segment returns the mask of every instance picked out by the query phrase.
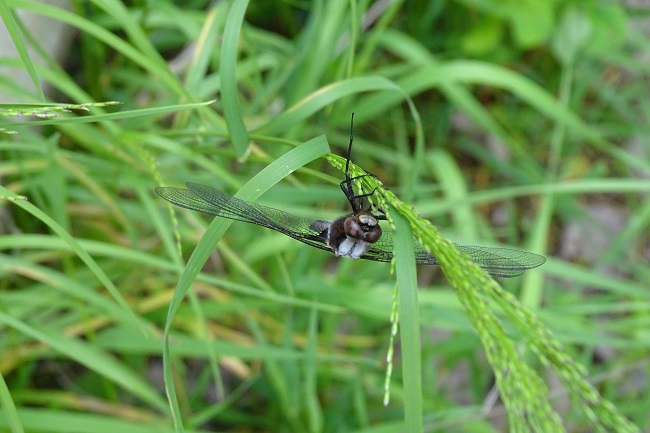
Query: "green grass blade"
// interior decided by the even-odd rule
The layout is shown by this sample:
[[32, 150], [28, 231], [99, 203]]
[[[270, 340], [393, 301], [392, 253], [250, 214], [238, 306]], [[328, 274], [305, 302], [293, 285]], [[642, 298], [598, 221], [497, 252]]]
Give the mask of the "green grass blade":
[[238, 99], [238, 89], [236, 73], [239, 38], [244, 17], [249, 1], [245, 0], [232, 2], [224, 30], [220, 61], [222, 105], [232, 144], [239, 159], [244, 158], [248, 150], [249, 140]]
[[[375, 76], [367, 76], [363, 77], [357, 77], [339, 81], [324, 87], [306, 97], [296, 104], [278, 115], [273, 117], [265, 124], [253, 130], [257, 134], [274, 135], [289, 128], [336, 101], [348, 96], [364, 92], [386, 90], [393, 92], [397, 92], [396, 98], [402, 100], [405, 96], [400, 87], [390, 80], [383, 77]], [[349, 112], [344, 115], [349, 117]]]
[[8, 4], [6, 0], [0, 0], [0, 15], [21, 59], [35, 87], [38, 91], [41, 100], [45, 102], [45, 96], [41, 87], [38, 75], [30, 58], [29, 53], [25, 45], [13, 12]]
[[188, 91], [196, 97], [199, 97], [204, 89], [206, 77], [210, 65], [211, 57], [221, 48], [220, 43], [220, 33], [227, 15], [223, 12], [227, 6], [227, 2], [218, 2], [209, 12], [198, 39], [195, 54], [188, 69], [186, 80], [185, 80]]
[[12, 433], [23, 433], [24, 429], [19, 416], [16, 410], [16, 407], [3, 375], [0, 373], [0, 406], [2, 407], [7, 426]]
[[399, 214], [386, 207], [388, 220], [395, 225], [394, 236], [394, 253], [395, 271], [398, 294], [398, 312], [402, 352], [402, 366], [404, 381], [404, 405], [406, 430], [410, 432], [423, 432], [422, 367], [421, 363], [422, 353], [421, 344], [417, 277], [412, 234], [407, 220]]

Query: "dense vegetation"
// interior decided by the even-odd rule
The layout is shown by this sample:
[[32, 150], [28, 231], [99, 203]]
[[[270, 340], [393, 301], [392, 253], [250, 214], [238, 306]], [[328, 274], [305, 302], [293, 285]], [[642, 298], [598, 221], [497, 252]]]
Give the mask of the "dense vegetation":
[[[20, 55], [0, 58], [0, 91], [23, 105], [0, 104], [1, 247], [0, 310], [0, 430], [20, 432], [147, 432], [176, 431], [343, 432], [637, 431], [650, 429], [649, 367], [650, 282], [648, 114], [646, 10], [626, 8], [617, 2], [578, 0], [531, 2], [475, 1], [439, 2], [419, 1], [194, 1], [74, 2], [70, 12], [38, 1], [0, 1], [0, 14]], [[450, 266], [416, 268], [401, 260], [394, 264], [344, 260], [255, 225], [224, 222], [169, 206], [153, 192], [156, 186], [197, 182], [311, 219], [332, 219], [346, 212], [339, 158], [348, 148], [350, 113], [355, 113], [354, 164], [375, 175], [390, 191], [379, 190], [376, 199], [399, 219], [395, 239], [408, 255], [410, 230], [435, 245], [434, 253], [453, 258]], [[499, 281], [506, 290], [465, 264], [417, 214], [431, 221], [453, 243], [523, 249], [547, 256], [547, 263], [522, 277]], [[26, 10], [76, 29], [64, 62], [50, 58], [19, 10]], [[20, 84], [21, 73], [43, 81], [47, 100], [67, 105], [45, 104], [38, 84]], [[391, 339], [397, 310], [402, 332]]]

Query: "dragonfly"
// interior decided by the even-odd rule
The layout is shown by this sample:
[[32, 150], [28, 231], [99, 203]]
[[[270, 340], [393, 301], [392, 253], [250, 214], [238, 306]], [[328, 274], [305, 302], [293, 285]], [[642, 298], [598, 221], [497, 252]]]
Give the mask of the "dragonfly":
[[[274, 230], [313, 247], [331, 252], [338, 256], [353, 259], [362, 259], [380, 262], [390, 262], [393, 257], [393, 241], [389, 232], [384, 232], [379, 224], [379, 220], [386, 220], [386, 216], [380, 211], [373, 211], [371, 204], [364, 208], [364, 200], [375, 192], [355, 194], [352, 183], [359, 178], [372, 175], [366, 174], [354, 177], [350, 177], [349, 168], [353, 139], [353, 114], [351, 125], [351, 132], [345, 170], [345, 179], [339, 185], [351, 207], [351, 212], [332, 221], [303, 218], [278, 209], [239, 199], [211, 187], [191, 182], [186, 183], [187, 188], [159, 187], [154, 190], [160, 197], [177, 206], [215, 216], [254, 224]], [[542, 265], [546, 260], [543, 256], [515, 249], [460, 245], [454, 244], [457, 249], [469, 256], [472, 261], [493, 276], [506, 278], [519, 276], [528, 270]], [[439, 265], [438, 260], [414, 237], [416, 263], [426, 265]]]

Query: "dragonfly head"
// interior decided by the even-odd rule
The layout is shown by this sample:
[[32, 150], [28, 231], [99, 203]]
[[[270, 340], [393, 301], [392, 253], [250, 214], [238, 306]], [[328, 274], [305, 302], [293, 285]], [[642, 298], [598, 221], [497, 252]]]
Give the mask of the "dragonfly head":
[[344, 225], [344, 230], [346, 235], [352, 238], [359, 239], [369, 243], [375, 243], [382, 237], [382, 230], [378, 223], [377, 218], [371, 213], [368, 211], [362, 210], [346, 218]]

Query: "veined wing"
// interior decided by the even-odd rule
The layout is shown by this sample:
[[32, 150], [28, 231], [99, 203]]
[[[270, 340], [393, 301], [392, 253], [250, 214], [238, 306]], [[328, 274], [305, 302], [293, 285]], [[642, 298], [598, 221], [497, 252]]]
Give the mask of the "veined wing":
[[[215, 189], [195, 183], [187, 183], [188, 189], [165, 187], [156, 188], [156, 192], [163, 198], [178, 206], [229, 219], [251, 223], [272, 229], [311, 246], [331, 252], [332, 250], [326, 243], [326, 226], [330, 223], [323, 221], [313, 221], [299, 217], [277, 209], [238, 199]], [[460, 250], [467, 254], [474, 262], [493, 276], [502, 277], [513, 277], [521, 275], [527, 270], [539, 266], [545, 262], [545, 257], [536, 254], [512, 249], [454, 245]], [[382, 236], [362, 258], [375, 261], [390, 262], [393, 256], [393, 241], [390, 232], [384, 232]], [[418, 241], [414, 239], [416, 260], [417, 264], [439, 265], [438, 260], [423, 247]]]
[[168, 187], [156, 187], [156, 193], [166, 200], [178, 206], [224, 218], [256, 224], [277, 231], [302, 242], [320, 249], [332, 251], [327, 245], [325, 236], [320, 232], [311, 228], [312, 221], [296, 216], [280, 210], [239, 199], [207, 186], [187, 182], [187, 189]]
[[[514, 277], [522, 275], [525, 271], [542, 265], [546, 260], [543, 256], [528, 252], [505, 248], [495, 248], [476, 246], [466, 246], [454, 244], [456, 248], [468, 255], [473, 262], [490, 274], [496, 277]], [[370, 260], [388, 262], [393, 258], [393, 241], [390, 233], [385, 231], [379, 241], [373, 245], [369, 251], [361, 258]], [[428, 252], [420, 242], [414, 239], [416, 260], [417, 264], [439, 265], [438, 261], [432, 254]]]

